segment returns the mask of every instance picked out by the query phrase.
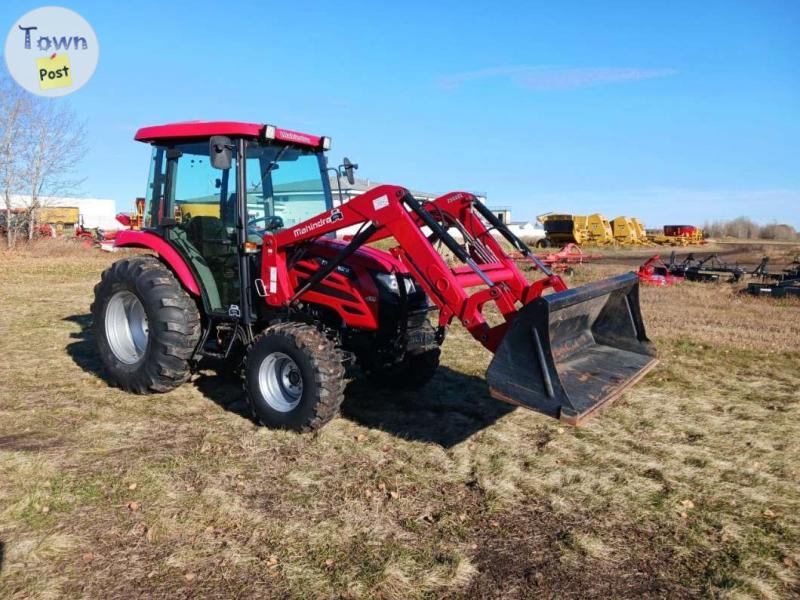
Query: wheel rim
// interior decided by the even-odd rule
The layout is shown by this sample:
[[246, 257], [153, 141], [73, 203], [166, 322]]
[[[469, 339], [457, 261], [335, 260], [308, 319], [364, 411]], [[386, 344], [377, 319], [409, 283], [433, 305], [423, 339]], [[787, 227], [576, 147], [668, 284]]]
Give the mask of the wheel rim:
[[119, 291], [114, 294], [108, 303], [105, 315], [105, 332], [111, 351], [118, 360], [126, 364], [134, 364], [141, 360], [146, 351], [149, 337], [148, 321], [143, 305], [136, 295], [128, 291]]
[[258, 380], [261, 395], [270, 407], [279, 412], [288, 412], [297, 407], [300, 402], [303, 391], [303, 382], [300, 370], [294, 360], [284, 353], [278, 352], [273, 352], [264, 359], [259, 367]]

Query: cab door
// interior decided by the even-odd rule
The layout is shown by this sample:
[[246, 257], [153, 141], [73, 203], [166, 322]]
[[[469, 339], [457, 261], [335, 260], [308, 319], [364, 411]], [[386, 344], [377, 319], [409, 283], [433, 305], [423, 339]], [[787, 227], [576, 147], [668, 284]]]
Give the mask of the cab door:
[[156, 228], [182, 254], [195, 272], [204, 293], [204, 299], [210, 312], [222, 315], [238, 314], [240, 303], [240, 281], [236, 221], [237, 213], [235, 164], [224, 170], [215, 169], [210, 163], [208, 142], [179, 144], [155, 149], [150, 188], [151, 196], [150, 228]]

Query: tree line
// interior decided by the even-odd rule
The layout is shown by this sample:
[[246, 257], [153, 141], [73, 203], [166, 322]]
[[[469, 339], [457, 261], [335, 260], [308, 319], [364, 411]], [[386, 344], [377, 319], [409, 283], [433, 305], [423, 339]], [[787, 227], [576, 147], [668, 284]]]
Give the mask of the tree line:
[[75, 170], [86, 153], [85, 125], [64, 100], [34, 96], [16, 84], [3, 68], [0, 72], [0, 200], [2, 211], [0, 227], [8, 247], [12, 247], [20, 237], [32, 239], [36, 230], [36, 210], [45, 206], [47, 196], [63, 195], [75, 191], [81, 181], [74, 178]]
[[787, 224], [773, 223], [761, 226], [746, 216], [742, 216], [735, 219], [726, 221], [722, 220], [707, 221], [703, 226], [704, 235], [711, 238], [728, 237], [740, 239], [757, 239], [787, 241], [800, 240], [800, 235], [794, 227]]

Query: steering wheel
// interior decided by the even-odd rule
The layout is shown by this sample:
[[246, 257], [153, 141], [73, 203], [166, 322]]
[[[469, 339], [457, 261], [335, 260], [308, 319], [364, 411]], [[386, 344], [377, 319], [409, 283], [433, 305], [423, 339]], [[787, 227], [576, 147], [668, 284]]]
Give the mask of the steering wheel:
[[248, 220], [248, 227], [255, 226], [255, 224], [263, 221], [265, 224], [264, 229], [271, 231], [277, 229], [281, 229], [285, 226], [283, 220], [280, 216], [274, 215], [270, 216], [258, 217]]

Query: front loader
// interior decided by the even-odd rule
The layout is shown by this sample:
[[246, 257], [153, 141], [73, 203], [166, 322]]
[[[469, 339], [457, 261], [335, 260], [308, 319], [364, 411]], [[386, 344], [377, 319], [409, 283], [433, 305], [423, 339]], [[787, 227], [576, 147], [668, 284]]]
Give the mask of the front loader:
[[[96, 289], [92, 312], [99, 351], [112, 382], [132, 392], [168, 391], [185, 381], [206, 356], [241, 368], [244, 388], [255, 417], [265, 425], [298, 430], [315, 430], [335, 415], [344, 395], [345, 365], [354, 365], [378, 386], [421, 387], [434, 375], [447, 328], [456, 319], [494, 355], [486, 374], [491, 396], [577, 425], [637, 380], [655, 364], [655, 353], [645, 334], [639, 307], [637, 275], [630, 273], [570, 290], [474, 195], [458, 191], [420, 203], [403, 187], [382, 184], [339, 206], [333, 206], [325, 154], [331, 140], [260, 124], [225, 122], [194, 122], [140, 129], [136, 137], [154, 147], [142, 230], [119, 232], [115, 245], [145, 247], [157, 255], [125, 258], [106, 271]], [[529, 283], [495, 235], [532, 263], [542, 276]], [[349, 232], [347, 242], [335, 237], [336, 232]], [[379, 240], [389, 251], [373, 247]], [[436, 327], [428, 320], [436, 312]]]

